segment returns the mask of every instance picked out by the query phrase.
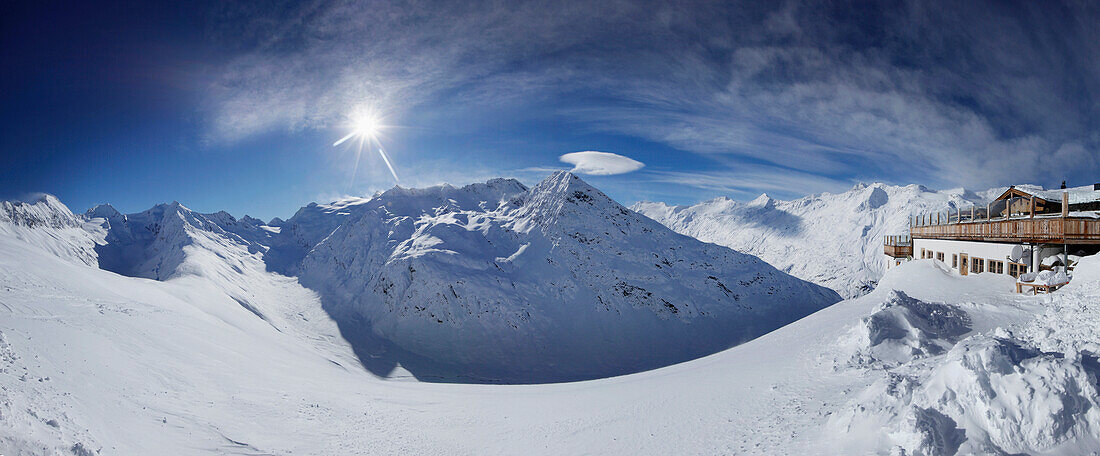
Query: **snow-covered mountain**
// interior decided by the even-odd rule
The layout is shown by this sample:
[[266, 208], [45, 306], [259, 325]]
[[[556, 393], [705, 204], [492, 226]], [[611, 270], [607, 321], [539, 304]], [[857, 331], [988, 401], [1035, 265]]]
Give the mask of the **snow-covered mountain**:
[[124, 275], [165, 280], [187, 272], [200, 275], [210, 273], [207, 267], [216, 265], [217, 261], [192, 263], [198, 257], [212, 254], [228, 262], [234, 257], [245, 256], [245, 252], [254, 253], [267, 249], [261, 242], [268, 240], [271, 233], [261, 223], [247, 216], [238, 221], [227, 213], [203, 214], [192, 211], [176, 201], [170, 204], [161, 204], [141, 213], [123, 215], [107, 203], [86, 211], [84, 218], [103, 227], [106, 233], [102, 244], [96, 247], [101, 268]]
[[[751, 339], [840, 300], [833, 292], [786, 275], [754, 257], [680, 235], [621, 206], [574, 175], [563, 172], [552, 175], [530, 190], [515, 180], [497, 179], [460, 188], [444, 186], [421, 189], [395, 188], [370, 199], [346, 202], [336, 206], [308, 206], [286, 222], [268, 255], [276, 269], [297, 272], [304, 285], [321, 293], [333, 314], [360, 319], [377, 336], [414, 355], [448, 365], [473, 378], [529, 382], [602, 377], [643, 370], [695, 358]], [[302, 256], [299, 264], [285, 264]]]
[[935, 191], [918, 185], [898, 186], [877, 183], [857, 185], [844, 193], [824, 193], [787, 201], [776, 200], [764, 194], [750, 202], [744, 203], [722, 197], [690, 206], [671, 206], [663, 203], [640, 202], [633, 205], [632, 209], [657, 221], [680, 233], [757, 256], [778, 268], [795, 276], [833, 289], [845, 297], [856, 297], [870, 292], [886, 270], [887, 262], [882, 251], [883, 236], [901, 234], [907, 232], [910, 215], [972, 205], [976, 202], [983, 204], [999, 189], [976, 193], [962, 189]]
[[[250, 253], [247, 242], [204, 245], [206, 234], [218, 231], [185, 227], [185, 258], [166, 280], [127, 277], [90, 265], [68, 247], [105, 241], [104, 216], [85, 223], [50, 200], [7, 206], [0, 227], [0, 453], [7, 454], [578, 454], [1090, 454], [1100, 447], [1100, 363], [1100, 258], [1082, 258], [1070, 284], [1052, 295], [1030, 296], [1013, 293], [1012, 278], [996, 274], [955, 275], [934, 260], [917, 260], [889, 270], [872, 293], [833, 305], [751, 341], [699, 359], [636, 374], [575, 383], [540, 385], [467, 385], [385, 381], [361, 368], [362, 355], [323, 309], [322, 296], [291, 278], [267, 271], [262, 249]], [[561, 215], [584, 210], [583, 197], [537, 199], [530, 188], [516, 210], [552, 207]], [[571, 232], [569, 223], [545, 223], [516, 214], [515, 221], [528, 220], [522, 240]], [[461, 189], [420, 190], [417, 197], [454, 199]], [[401, 256], [414, 246], [444, 250], [424, 237], [393, 250]], [[426, 220], [417, 230], [436, 238], [448, 228]], [[430, 254], [419, 263], [438, 277], [443, 269]], [[633, 219], [614, 215], [600, 226], [607, 228]], [[385, 205], [370, 203], [359, 212], [378, 214]], [[584, 255], [591, 244], [561, 244]], [[199, 217], [180, 208], [170, 218]], [[338, 229], [374, 222], [349, 220]], [[344, 205], [323, 210], [357, 212]], [[299, 261], [309, 270], [311, 253]], [[622, 229], [634, 234], [646, 224]]]
[[98, 261], [95, 247], [103, 238], [104, 232], [81, 218], [76, 216], [54, 196], [41, 193], [30, 202], [18, 201], [0, 201], [0, 235], [10, 237], [29, 243], [58, 257], [97, 267]]
[[77, 218], [53, 198], [37, 205], [44, 214], [56, 209], [67, 230], [86, 226], [95, 234], [87, 244], [89, 263], [119, 274], [163, 281], [201, 279], [261, 318], [268, 318], [250, 290], [272, 272], [295, 278], [318, 295], [366, 363], [383, 375], [399, 367], [423, 379], [505, 382], [542, 382], [604, 377], [650, 369], [703, 356], [755, 338], [840, 300], [833, 291], [789, 276], [757, 258], [684, 236], [625, 208], [570, 173], [561, 172], [528, 189], [516, 180], [498, 179], [459, 188], [447, 185], [422, 189], [395, 188], [371, 198], [352, 198], [329, 204], [310, 204], [275, 228], [247, 216], [239, 220], [224, 212], [203, 215], [175, 202], [125, 216], [109, 205], [99, 205]]

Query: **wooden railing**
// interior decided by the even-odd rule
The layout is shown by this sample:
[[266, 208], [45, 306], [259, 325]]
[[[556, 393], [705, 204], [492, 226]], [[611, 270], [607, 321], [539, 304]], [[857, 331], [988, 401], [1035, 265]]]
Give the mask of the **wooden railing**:
[[992, 241], [1003, 242], [1026, 242], [1064, 244], [1100, 244], [1100, 219], [1077, 217], [1037, 217], [1031, 218], [988, 220], [971, 222], [931, 224], [910, 227], [911, 237], [918, 238]]

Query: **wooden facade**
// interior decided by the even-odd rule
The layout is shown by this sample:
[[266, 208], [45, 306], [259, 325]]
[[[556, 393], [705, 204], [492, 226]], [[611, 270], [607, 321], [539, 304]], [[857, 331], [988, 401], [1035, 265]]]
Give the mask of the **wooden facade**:
[[1065, 244], [1100, 244], [1100, 219], [1076, 217], [1038, 217], [1032, 218], [989, 220], [948, 224], [937, 224], [914, 226], [910, 228], [911, 237], [916, 238], [1001, 242], [1024, 243]]
[[908, 258], [912, 256], [912, 245], [900, 246], [884, 245], [884, 253], [888, 256], [895, 258]]
[[900, 235], [902, 236], [886, 236], [884, 239], [884, 253], [888, 256], [895, 258], [908, 258], [913, 256], [913, 250], [912, 239], [908, 236]]

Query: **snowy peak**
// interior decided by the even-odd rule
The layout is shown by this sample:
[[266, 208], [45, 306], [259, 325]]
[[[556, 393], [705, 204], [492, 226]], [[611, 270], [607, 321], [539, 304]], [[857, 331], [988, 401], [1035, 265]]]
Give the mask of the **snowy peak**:
[[[613, 220], [630, 217], [633, 213], [575, 175], [565, 171], [559, 171], [546, 178], [530, 190], [524, 197], [523, 207], [518, 210], [516, 216], [520, 218], [526, 218], [537, 225], [570, 225], [580, 221], [587, 223], [599, 223], [602, 227], [607, 221], [617, 226], [622, 224]], [[590, 229], [596, 230], [601, 227], [591, 224]]]
[[79, 221], [68, 208], [52, 195], [48, 194], [39, 194], [31, 202], [15, 201], [6, 201], [0, 202], [0, 222], [5, 222], [24, 227], [32, 228], [41, 226], [55, 228], [75, 227], [80, 225]]
[[102, 240], [103, 232], [92, 226], [87, 226], [83, 220], [75, 215], [53, 195], [40, 194], [31, 201], [0, 201], [0, 235], [11, 236], [57, 257], [95, 267], [98, 263], [94, 246]]
[[[513, 181], [498, 180], [461, 188], [444, 186], [421, 189], [391, 189], [359, 207], [357, 214], [324, 224], [319, 213], [310, 225], [322, 230], [308, 233], [301, 213], [288, 221], [267, 257], [288, 258], [287, 249], [298, 248], [302, 258], [295, 269], [302, 284], [318, 291], [338, 318], [369, 325], [373, 334], [420, 358], [458, 365], [473, 377], [512, 381], [555, 381], [598, 377], [642, 370], [697, 357], [749, 339], [840, 299], [835, 293], [790, 277], [753, 257], [683, 236], [623, 207], [573, 174], [561, 171], [528, 189]], [[318, 238], [318, 243], [298, 242]]]
[[117, 219], [124, 216], [115, 208], [109, 204], [100, 204], [88, 210], [83, 214], [86, 219], [101, 218], [108, 220]]
[[[774, 205], [775, 200], [773, 200], [767, 193], [763, 193], [748, 203], [749, 205], [754, 206], [763, 206]], [[727, 199], [729, 201], [733, 201]]]
[[[242, 223], [225, 211], [209, 214], [202, 214], [191, 210], [178, 202], [157, 205], [140, 213], [120, 215], [109, 206], [98, 206], [85, 215], [95, 220], [103, 220], [102, 227], [106, 230], [105, 243], [97, 247], [100, 267], [124, 275], [164, 280], [175, 277], [184, 272], [183, 266], [199, 255], [212, 255], [225, 258], [241, 255], [238, 251], [255, 253], [266, 249], [264, 244], [272, 235], [260, 225]], [[203, 267], [185, 268], [188, 273], [203, 273]]]

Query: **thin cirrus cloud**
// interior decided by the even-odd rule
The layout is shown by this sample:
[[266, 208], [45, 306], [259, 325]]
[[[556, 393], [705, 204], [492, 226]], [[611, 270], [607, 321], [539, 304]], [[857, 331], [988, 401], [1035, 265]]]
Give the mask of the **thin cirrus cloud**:
[[571, 172], [590, 175], [613, 175], [629, 173], [640, 169], [645, 166], [642, 162], [614, 153], [595, 151], [582, 151], [564, 154], [559, 157], [560, 161], [574, 165]]
[[[416, 0], [404, 3], [309, 3], [287, 8], [265, 8], [255, 23], [228, 22], [258, 35], [254, 45], [215, 70], [208, 103], [209, 136], [229, 142], [265, 130], [323, 128], [339, 121], [352, 100], [368, 100], [401, 117], [436, 119], [432, 129], [460, 128], [448, 120], [478, 117], [495, 112], [521, 113], [515, 121], [566, 120], [580, 133], [626, 135], [706, 157], [723, 166], [690, 179], [691, 170], [667, 169], [670, 183], [714, 190], [714, 176], [735, 173], [746, 164], [783, 171], [769, 175], [813, 183], [802, 188], [822, 188], [857, 180], [876, 179], [939, 186], [985, 187], [1012, 183], [1092, 180], [1100, 167], [1093, 157], [1100, 146], [1100, 107], [1090, 94], [1100, 93], [1100, 43], [1099, 8], [1087, 3], [1068, 3], [1052, 9], [1028, 4], [925, 2], [902, 8], [836, 8], [824, 1], [734, 4], [702, 2], [676, 6], [636, 1], [607, 1], [584, 6], [524, 1], [504, 11], [488, 1], [462, 4]], [[747, 192], [766, 189], [768, 183], [739, 178], [737, 186]], [[295, 26], [271, 29], [270, 23]]]

